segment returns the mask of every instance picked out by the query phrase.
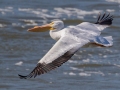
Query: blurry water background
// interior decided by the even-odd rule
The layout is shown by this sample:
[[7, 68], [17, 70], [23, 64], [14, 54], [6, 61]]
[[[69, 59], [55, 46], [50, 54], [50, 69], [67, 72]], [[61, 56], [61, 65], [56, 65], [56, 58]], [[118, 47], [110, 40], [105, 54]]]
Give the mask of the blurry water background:
[[[0, 90], [120, 90], [120, 1], [118, 0], [0, 0]], [[80, 49], [71, 59], [59, 68], [48, 73], [35, 78], [25, 80], [19, 79], [18, 74], [28, 75], [31, 71], [36, 65], [39, 59], [42, 58], [55, 42], [55, 41], [51, 39], [48, 32], [41, 33], [37, 33], [27, 32], [27, 28], [28, 29], [36, 25], [40, 25], [45, 24], [50, 22], [54, 19], [60, 19], [64, 21], [65, 27], [69, 25], [76, 25], [84, 21], [95, 22], [99, 12], [109, 12], [114, 16], [114, 20], [112, 25], [108, 28], [102, 32], [102, 36], [107, 36], [112, 35], [114, 40], [114, 45], [111, 47], [100, 47], [92, 45], [93, 46], [89, 45]]]

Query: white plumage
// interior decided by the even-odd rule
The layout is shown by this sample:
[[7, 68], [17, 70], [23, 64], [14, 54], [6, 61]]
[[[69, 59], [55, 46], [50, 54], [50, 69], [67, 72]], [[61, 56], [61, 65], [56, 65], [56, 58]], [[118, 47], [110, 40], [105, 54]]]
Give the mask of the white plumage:
[[38, 63], [36, 67], [34, 69], [29, 75], [25, 76], [19, 75], [21, 79], [22, 78], [27, 78], [36, 77], [36, 76], [47, 72], [55, 68], [60, 66], [65, 62], [69, 60], [79, 48], [88, 43], [95, 43], [99, 45], [106, 46], [111, 46], [113, 45], [112, 38], [111, 36], [104, 37], [100, 36], [102, 30], [104, 30], [107, 26], [112, 24], [113, 17], [108, 14], [109, 15], [103, 14], [103, 16], [99, 15], [97, 22], [95, 24], [87, 22], [84, 22], [75, 26], [69, 26], [63, 29], [64, 25], [62, 21], [54, 21], [51, 23], [46, 25], [40, 26], [35, 27], [31, 29], [28, 30], [30, 31], [37, 32], [45, 30], [50, 29], [50, 35], [53, 39], [58, 40], [55, 44], [48, 52]]

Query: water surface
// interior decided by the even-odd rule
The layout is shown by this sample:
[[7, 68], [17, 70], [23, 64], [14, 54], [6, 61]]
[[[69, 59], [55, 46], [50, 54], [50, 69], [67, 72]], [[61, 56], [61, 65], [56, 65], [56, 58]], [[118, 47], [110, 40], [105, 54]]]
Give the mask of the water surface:
[[[59, 0], [61, 1], [52, 0], [51, 1], [45, 0], [0, 0], [0, 58], [0, 72], [1, 70], [0, 77], [0, 90], [58, 90], [119, 90], [120, 88], [120, 30], [120, 1], [114, 0], [94, 0], [90, 1], [86, 0]], [[18, 74], [27, 74], [33, 69], [40, 58], [42, 58], [55, 42], [55, 41], [51, 39], [48, 32], [41, 33], [37, 33], [27, 32], [27, 28], [28, 29], [36, 25], [40, 25], [45, 24], [50, 22], [54, 19], [60, 19], [64, 21], [65, 27], [69, 25], [76, 25], [84, 21], [95, 22], [99, 12], [109, 12], [114, 16], [114, 20], [112, 25], [104, 31], [102, 32], [102, 36], [112, 35], [114, 40], [114, 45], [111, 47], [100, 47], [94, 46], [89, 45], [80, 49], [71, 59], [59, 68], [48, 73], [37, 77], [32, 79], [22, 80], [24, 79], [19, 79]]]

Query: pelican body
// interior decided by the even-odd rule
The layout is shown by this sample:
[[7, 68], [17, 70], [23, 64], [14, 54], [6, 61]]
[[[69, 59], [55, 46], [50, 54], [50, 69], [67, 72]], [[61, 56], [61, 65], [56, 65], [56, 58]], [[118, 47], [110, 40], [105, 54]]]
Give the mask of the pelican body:
[[44, 57], [41, 59], [39, 61], [37, 65], [30, 74], [26, 76], [20, 75], [19, 74], [20, 78], [25, 78], [23, 79], [30, 78], [34, 77], [34, 78], [38, 75], [40, 75], [46, 73], [51, 70], [56, 68], [60, 66], [71, 58], [74, 54], [76, 52], [80, 49], [79, 48], [88, 43], [96, 43], [97, 45], [106, 46], [106, 47], [111, 46], [113, 45], [112, 38], [112, 36], [110, 36], [104, 37], [100, 36], [102, 30], [103, 30], [107, 27], [112, 24], [113, 16], [109, 15], [111, 14], [106, 14], [101, 15], [101, 13], [98, 17], [98, 19], [96, 23], [84, 22], [75, 26], [69, 26], [65, 28], [64, 29], [64, 25], [63, 21], [59, 20], [56, 20], [48, 24], [41, 26], [35, 26], [35, 27], [28, 30], [28, 31], [35, 32], [41, 32], [45, 31], [50, 30], [50, 35], [54, 40], [58, 40], [57, 41]]

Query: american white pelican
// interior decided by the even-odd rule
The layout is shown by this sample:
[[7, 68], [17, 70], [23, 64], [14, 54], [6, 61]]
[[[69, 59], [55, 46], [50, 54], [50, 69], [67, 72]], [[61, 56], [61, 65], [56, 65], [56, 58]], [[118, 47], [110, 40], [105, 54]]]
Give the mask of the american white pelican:
[[75, 26], [69, 26], [63, 29], [64, 25], [62, 21], [58, 20], [54, 21], [51, 23], [46, 25], [40, 26], [35, 26], [35, 27], [28, 30], [28, 31], [35, 32], [41, 32], [45, 31], [50, 30], [50, 35], [53, 39], [58, 40], [55, 44], [48, 52], [38, 63], [37, 65], [30, 74], [26, 76], [20, 75], [19, 74], [20, 78], [25, 78], [23, 79], [34, 77], [34, 78], [38, 75], [40, 75], [46, 73], [51, 70], [56, 68], [60, 66], [71, 58], [78, 49], [84, 45], [88, 43], [95, 43], [99, 45], [108, 46], [112, 46], [112, 36], [110, 36], [104, 37], [100, 36], [102, 30], [106, 28], [107, 26], [112, 24], [113, 16], [112, 17], [111, 15], [106, 13], [101, 16], [101, 13], [98, 17], [98, 18], [97, 22], [93, 24], [94, 23], [84, 22]]

